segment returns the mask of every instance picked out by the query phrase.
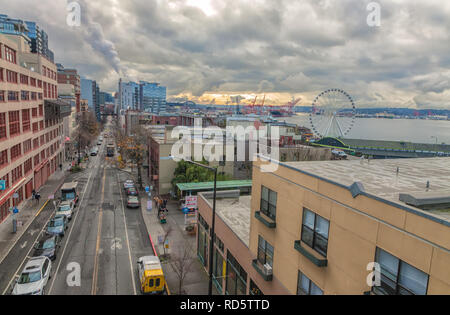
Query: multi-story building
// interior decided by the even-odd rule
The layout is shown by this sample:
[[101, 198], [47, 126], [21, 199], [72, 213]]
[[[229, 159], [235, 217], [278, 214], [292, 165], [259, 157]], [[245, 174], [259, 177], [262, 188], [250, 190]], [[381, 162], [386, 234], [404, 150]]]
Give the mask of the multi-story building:
[[[236, 195], [222, 193], [217, 196], [216, 239], [213, 268], [216, 286], [225, 294], [298, 294], [302, 295], [323, 294], [431, 294], [450, 294], [450, 181], [450, 158], [425, 158], [363, 161], [275, 162], [278, 168], [269, 172], [265, 167], [265, 161], [253, 162], [253, 181], [251, 202]], [[212, 207], [212, 193], [203, 193], [199, 199], [198, 242], [197, 251], [200, 257], [208, 257]], [[209, 269], [207, 260], [203, 259], [205, 266]]]
[[139, 102], [140, 110], [157, 114], [161, 113], [166, 111], [166, 87], [162, 86], [158, 83], [151, 83], [143, 81], [140, 81], [139, 86]]
[[[80, 112], [81, 87], [80, 84], [80, 77], [78, 74], [76, 69], [72, 69], [64, 68], [64, 66], [60, 64], [57, 64], [58, 74], [58, 84], [59, 88], [58, 90], [60, 98], [66, 98], [70, 97], [70, 99], [74, 98], [76, 108], [76, 112]], [[73, 86], [73, 90], [68, 88], [69, 85]]]
[[81, 78], [81, 99], [87, 100], [89, 106], [94, 112], [98, 121], [100, 121], [101, 116], [100, 109], [100, 92], [99, 87], [96, 82], [97, 81]]
[[159, 83], [151, 83], [144, 81], [140, 81], [139, 83], [131, 82], [123, 83], [121, 79], [119, 81], [119, 107], [122, 111], [128, 109], [144, 111], [158, 114], [166, 111], [166, 87], [160, 86]]
[[[5, 190], [0, 191], [0, 223], [7, 217], [9, 208], [14, 205], [18, 205], [25, 199], [30, 197], [33, 189], [38, 190], [56, 169], [63, 159], [62, 126], [63, 117], [70, 115], [70, 106], [58, 101], [57, 74], [56, 65], [38, 53], [32, 53], [23, 36], [0, 34], [0, 179], [5, 181]], [[18, 197], [13, 199], [13, 195]]]
[[26, 37], [26, 42], [30, 47], [32, 53], [36, 53], [42, 55], [53, 63], [54, 61], [54, 56], [53, 52], [49, 49], [48, 42], [48, 36], [46, 32], [42, 29], [34, 22], [17, 19], [10, 18], [6, 15], [0, 13], [0, 33], [14, 35], [22, 35]]

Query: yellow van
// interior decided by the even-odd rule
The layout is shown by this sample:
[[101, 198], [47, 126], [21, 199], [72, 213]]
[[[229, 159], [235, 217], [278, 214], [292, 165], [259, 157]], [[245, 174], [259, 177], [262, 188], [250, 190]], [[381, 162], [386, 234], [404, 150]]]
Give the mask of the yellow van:
[[165, 290], [165, 280], [163, 272], [159, 258], [156, 256], [143, 256], [138, 259], [137, 266], [140, 282], [140, 287], [141, 293], [146, 294], [164, 294]]

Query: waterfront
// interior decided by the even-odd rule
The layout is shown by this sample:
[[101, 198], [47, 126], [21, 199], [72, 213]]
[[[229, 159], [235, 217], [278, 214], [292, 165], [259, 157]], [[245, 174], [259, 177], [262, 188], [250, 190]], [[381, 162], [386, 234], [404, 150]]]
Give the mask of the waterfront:
[[[443, 143], [450, 144], [450, 121], [413, 119], [400, 119], [368, 118], [356, 118], [354, 126], [346, 138], [357, 139], [396, 141], [407, 141], [417, 143], [436, 143], [436, 137], [439, 144]], [[310, 127], [309, 118], [308, 114], [307, 115], [297, 116], [278, 118], [279, 121], [284, 121], [297, 124], [301, 126]]]

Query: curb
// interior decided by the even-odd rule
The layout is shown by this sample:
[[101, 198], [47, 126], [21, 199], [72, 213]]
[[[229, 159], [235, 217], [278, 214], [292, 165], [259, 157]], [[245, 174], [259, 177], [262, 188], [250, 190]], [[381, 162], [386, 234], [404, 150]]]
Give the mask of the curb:
[[[13, 243], [8, 249], [4, 255], [3, 254], [0, 260], [0, 264], [2, 263], [4, 259], [8, 256], [11, 251], [20, 239], [25, 233], [28, 229], [29, 227], [40, 213], [43, 210], [50, 200], [51, 199], [47, 199], [45, 203], [40, 208], [37, 213], [31, 220], [22, 230], [20, 234], [15, 234], [18, 235], [17, 239]], [[58, 185], [54, 193], [53, 194], [62, 186], [66, 178], [66, 174], [61, 182]], [[27, 199], [30, 200], [32, 199]]]

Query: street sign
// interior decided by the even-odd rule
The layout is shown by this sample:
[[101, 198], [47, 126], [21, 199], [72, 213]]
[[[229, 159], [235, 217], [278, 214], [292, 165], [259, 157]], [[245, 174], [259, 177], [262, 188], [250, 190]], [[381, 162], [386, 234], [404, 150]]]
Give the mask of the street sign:
[[151, 211], [152, 209], [152, 200], [148, 200], [147, 203], [147, 211]]
[[6, 188], [6, 181], [4, 180], [0, 180], [0, 190], [5, 190]]
[[197, 208], [197, 196], [186, 196], [185, 199], [185, 207], [190, 208]]
[[159, 245], [163, 244], [164, 240], [164, 236], [162, 235], [158, 235], [158, 244], [161, 244]]
[[13, 212], [15, 214], [19, 213], [19, 211], [17, 207], [14, 207]]
[[185, 214], [189, 213], [190, 209], [186, 207], [185, 206], [182, 210], [183, 213]]
[[150, 188], [147, 186], [146, 185], [145, 190], [147, 193], [150, 191]]
[[18, 197], [19, 199], [19, 196], [17, 192], [13, 194], [13, 198], [17, 199]]

